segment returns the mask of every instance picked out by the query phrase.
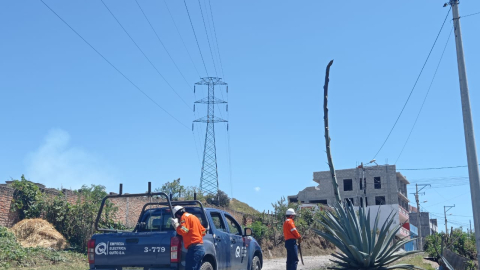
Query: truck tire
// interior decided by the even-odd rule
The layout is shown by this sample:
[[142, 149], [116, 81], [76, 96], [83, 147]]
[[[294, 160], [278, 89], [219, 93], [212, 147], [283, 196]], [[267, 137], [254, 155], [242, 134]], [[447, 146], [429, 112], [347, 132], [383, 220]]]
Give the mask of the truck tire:
[[200, 270], [214, 270], [214, 269], [210, 262], [203, 262], [200, 268]]
[[258, 256], [254, 256], [254, 258], [252, 260], [252, 266], [251, 270], [261, 270], [261, 265], [260, 260]]

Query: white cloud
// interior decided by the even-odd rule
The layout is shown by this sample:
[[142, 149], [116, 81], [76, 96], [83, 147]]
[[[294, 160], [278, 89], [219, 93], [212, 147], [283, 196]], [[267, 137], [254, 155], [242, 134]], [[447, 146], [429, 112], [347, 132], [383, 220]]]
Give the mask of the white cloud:
[[256, 187], [253, 189], [257, 192], [259, 192], [261, 188], [260, 187]]
[[100, 184], [111, 188], [114, 182], [114, 178], [111, 171], [106, 164], [95, 155], [87, 151], [77, 147], [72, 146], [70, 142], [70, 135], [65, 131], [61, 129], [51, 129], [47, 135], [43, 144], [35, 151], [29, 154], [27, 158], [27, 162], [26, 178], [34, 182], [43, 184], [49, 188], [67, 188], [78, 189], [83, 185]]

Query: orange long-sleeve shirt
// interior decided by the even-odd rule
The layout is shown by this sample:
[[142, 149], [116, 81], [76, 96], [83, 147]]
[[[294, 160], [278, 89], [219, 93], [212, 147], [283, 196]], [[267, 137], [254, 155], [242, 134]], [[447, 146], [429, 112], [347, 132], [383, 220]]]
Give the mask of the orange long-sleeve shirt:
[[294, 221], [291, 219], [286, 219], [286, 220], [284, 223], [283, 228], [284, 236], [285, 240], [296, 239], [302, 238], [301, 237], [295, 226]]
[[206, 229], [202, 226], [199, 219], [195, 215], [188, 213], [184, 213], [180, 220], [180, 225], [177, 227], [176, 232], [183, 236], [184, 245], [186, 249], [192, 244], [203, 244], [203, 237], [206, 233]]

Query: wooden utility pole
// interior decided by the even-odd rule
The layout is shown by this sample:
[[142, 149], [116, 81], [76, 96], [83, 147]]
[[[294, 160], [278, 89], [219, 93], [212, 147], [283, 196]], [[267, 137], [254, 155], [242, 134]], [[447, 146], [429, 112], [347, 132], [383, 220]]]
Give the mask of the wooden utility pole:
[[[452, 8], [453, 21], [456, 45], [457, 60], [461, 97], [462, 108], [467, 157], [471, 195], [474, 220], [474, 225], [477, 250], [480, 250], [480, 177], [473, 125], [473, 121], [471, 112], [469, 94], [466, 71], [461, 30], [459, 10], [458, 8], [459, 0], [450, 0], [450, 4]], [[477, 260], [480, 266], [480, 252], [477, 252]]]

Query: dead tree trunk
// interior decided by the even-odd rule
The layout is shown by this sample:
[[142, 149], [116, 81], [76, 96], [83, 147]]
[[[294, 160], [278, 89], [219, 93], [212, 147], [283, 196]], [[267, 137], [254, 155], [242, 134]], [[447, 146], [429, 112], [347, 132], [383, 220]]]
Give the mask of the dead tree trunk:
[[330, 138], [329, 134], [328, 115], [328, 94], [329, 74], [330, 68], [333, 63], [332, 59], [328, 64], [326, 70], [324, 89], [324, 120], [325, 132], [326, 150], [328, 162], [331, 174], [334, 193], [337, 203], [341, 204], [341, 197], [339, 191], [338, 184], [332, 159], [331, 155]]

